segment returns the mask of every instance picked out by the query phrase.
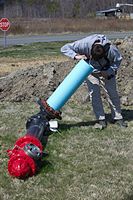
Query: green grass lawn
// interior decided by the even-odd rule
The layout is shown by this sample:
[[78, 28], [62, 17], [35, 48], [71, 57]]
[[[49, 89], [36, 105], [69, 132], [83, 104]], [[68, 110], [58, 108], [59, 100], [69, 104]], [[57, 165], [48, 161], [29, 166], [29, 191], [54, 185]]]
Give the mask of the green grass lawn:
[[44, 56], [57, 56], [61, 55], [60, 49], [67, 41], [63, 42], [48, 42], [36, 43], [25, 45], [21, 45], [9, 46], [6, 48], [0, 47], [0, 57], [1, 57], [10, 58], [8, 57], [15, 58], [27, 59], [36, 58], [40, 58]]
[[15, 140], [25, 134], [25, 123], [27, 118], [38, 111], [38, 109], [34, 103], [10, 103], [6, 102], [0, 103], [0, 114], [1, 118], [0, 123], [0, 173], [0, 199], [3, 200], [48, 200], [129, 200], [133, 199], [133, 152], [133, 129], [132, 112], [131, 108], [125, 109], [123, 113], [129, 124], [128, 128], [124, 129], [121, 129], [115, 125], [109, 123], [107, 129], [100, 131], [93, 128], [94, 117], [89, 103], [81, 105], [78, 105], [71, 101], [69, 101], [62, 109], [63, 113], [62, 115], [63, 119], [59, 123], [59, 130], [61, 131], [50, 136], [46, 149], [49, 153], [48, 157], [44, 159], [43, 167], [37, 175], [32, 177], [25, 181], [10, 177], [7, 171], [7, 166], [8, 158], [6, 152], [7, 148], [13, 148]]

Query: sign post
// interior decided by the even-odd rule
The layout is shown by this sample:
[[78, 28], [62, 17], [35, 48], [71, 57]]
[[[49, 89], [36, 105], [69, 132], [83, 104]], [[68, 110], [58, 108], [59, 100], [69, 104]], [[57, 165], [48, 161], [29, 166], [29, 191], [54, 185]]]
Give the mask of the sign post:
[[4, 48], [6, 48], [6, 32], [9, 30], [10, 26], [10, 21], [6, 18], [2, 18], [0, 21], [0, 28], [4, 33]]

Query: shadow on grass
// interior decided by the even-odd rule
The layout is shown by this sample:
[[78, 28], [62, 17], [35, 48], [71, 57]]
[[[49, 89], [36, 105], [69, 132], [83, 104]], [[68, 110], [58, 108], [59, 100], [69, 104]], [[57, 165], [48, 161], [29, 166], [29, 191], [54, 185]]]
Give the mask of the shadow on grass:
[[[47, 160], [43, 160], [38, 163], [37, 164], [37, 171], [34, 176], [38, 176], [38, 174], [41, 174], [39, 173], [44, 174], [45, 174], [54, 170], [54, 167], [52, 163]], [[24, 182], [28, 181], [30, 177], [28, 176], [26, 177], [21, 179], [20, 177], [20, 179], [24, 181]]]
[[[91, 126], [95, 126], [93, 125], [97, 122], [96, 120], [92, 120], [92, 121], [79, 122], [75, 123], [77, 122], [69, 123], [61, 123], [60, 126], [60, 130], [64, 130], [69, 129], [73, 127], [74, 127], [89, 126], [87, 127]], [[133, 110], [126, 109], [122, 109], [122, 114], [125, 121], [129, 121], [128, 122], [133, 120]], [[112, 121], [111, 114], [106, 114], [106, 118], [107, 122], [112, 123]]]
[[71, 123], [61, 123], [60, 126], [60, 131], [63, 130], [69, 129], [73, 127], [77, 127], [86, 126], [92, 126], [97, 122], [95, 121], [87, 121], [85, 122]]
[[128, 121], [132, 121], [133, 119], [133, 110], [128, 110], [130, 109], [125, 110], [127, 109], [122, 109], [122, 113], [124, 120]]
[[54, 167], [52, 163], [45, 158], [43, 158], [43, 160], [38, 163], [38, 169], [36, 175], [40, 173], [48, 173], [49, 171], [53, 171], [54, 169]]
[[133, 200], [133, 194], [129, 194], [125, 196], [124, 199], [121, 200]]
[[[133, 120], [133, 110], [128, 110], [130, 109], [125, 110], [127, 109], [122, 109], [122, 114], [124, 121], [128, 121], [129, 122]], [[106, 114], [106, 116], [107, 122], [112, 123], [112, 121], [111, 114]]]

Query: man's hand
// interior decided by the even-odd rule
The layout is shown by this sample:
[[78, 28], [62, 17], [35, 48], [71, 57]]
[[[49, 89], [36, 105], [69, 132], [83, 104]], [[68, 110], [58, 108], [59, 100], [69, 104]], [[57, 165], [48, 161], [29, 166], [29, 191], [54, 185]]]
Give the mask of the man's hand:
[[106, 79], [108, 79], [108, 75], [106, 71], [101, 71], [99, 72], [93, 72], [92, 75], [97, 78], [102, 77]]
[[88, 58], [84, 55], [77, 54], [74, 58], [74, 59], [79, 60], [83, 59], [86, 60]]
[[101, 71], [101, 76], [102, 76], [106, 79], [108, 79], [108, 75], [106, 71]]
[[101, 76], [101, 72], [93, 72], [91, 73], [95, 78], [99, 78]]

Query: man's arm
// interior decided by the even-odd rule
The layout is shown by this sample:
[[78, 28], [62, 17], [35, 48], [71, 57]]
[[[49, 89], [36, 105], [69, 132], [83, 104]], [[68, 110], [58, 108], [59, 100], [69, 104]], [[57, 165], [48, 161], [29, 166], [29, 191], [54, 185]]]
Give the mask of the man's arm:
[[118, 69], [119, 69], [122, 59], [122, 57], [119, 51], [115, 46], [111, 45], [108, 53], [108, 57], [107, 57], [110, 62], [110, 66], [109, 67], [106, 71], [106, 69], [102, 71], [101, 70], [101, 74], [104, 78], [109, 79], [116, 75]]
[[74, 41], [76, 42], [68, 43], [61, 48], [61, 52], [65, 55], [69, 57], [77, 60], [84, 59], [89, 59], [90, 49], [91, 44], [92, 40], [91, 42], [90, 37], [91, 36], [84, 38], [80, 40]]
[[74, 59], [77, 54], [75, 51], [74, 44], [75, 43], [68, 43], [62, 47], [61, 48], [61, 52], [65, 55], [69, 57]]
[[120, 66], [122, 59], [122, 57], [119, 51], [115, 46], [111, 45], [110, 48], [109, 52], [108, 53], [108, 58], [110, 62], [110, 66], [106, 71], [109, 76], [111, 75], [115, 75]]

